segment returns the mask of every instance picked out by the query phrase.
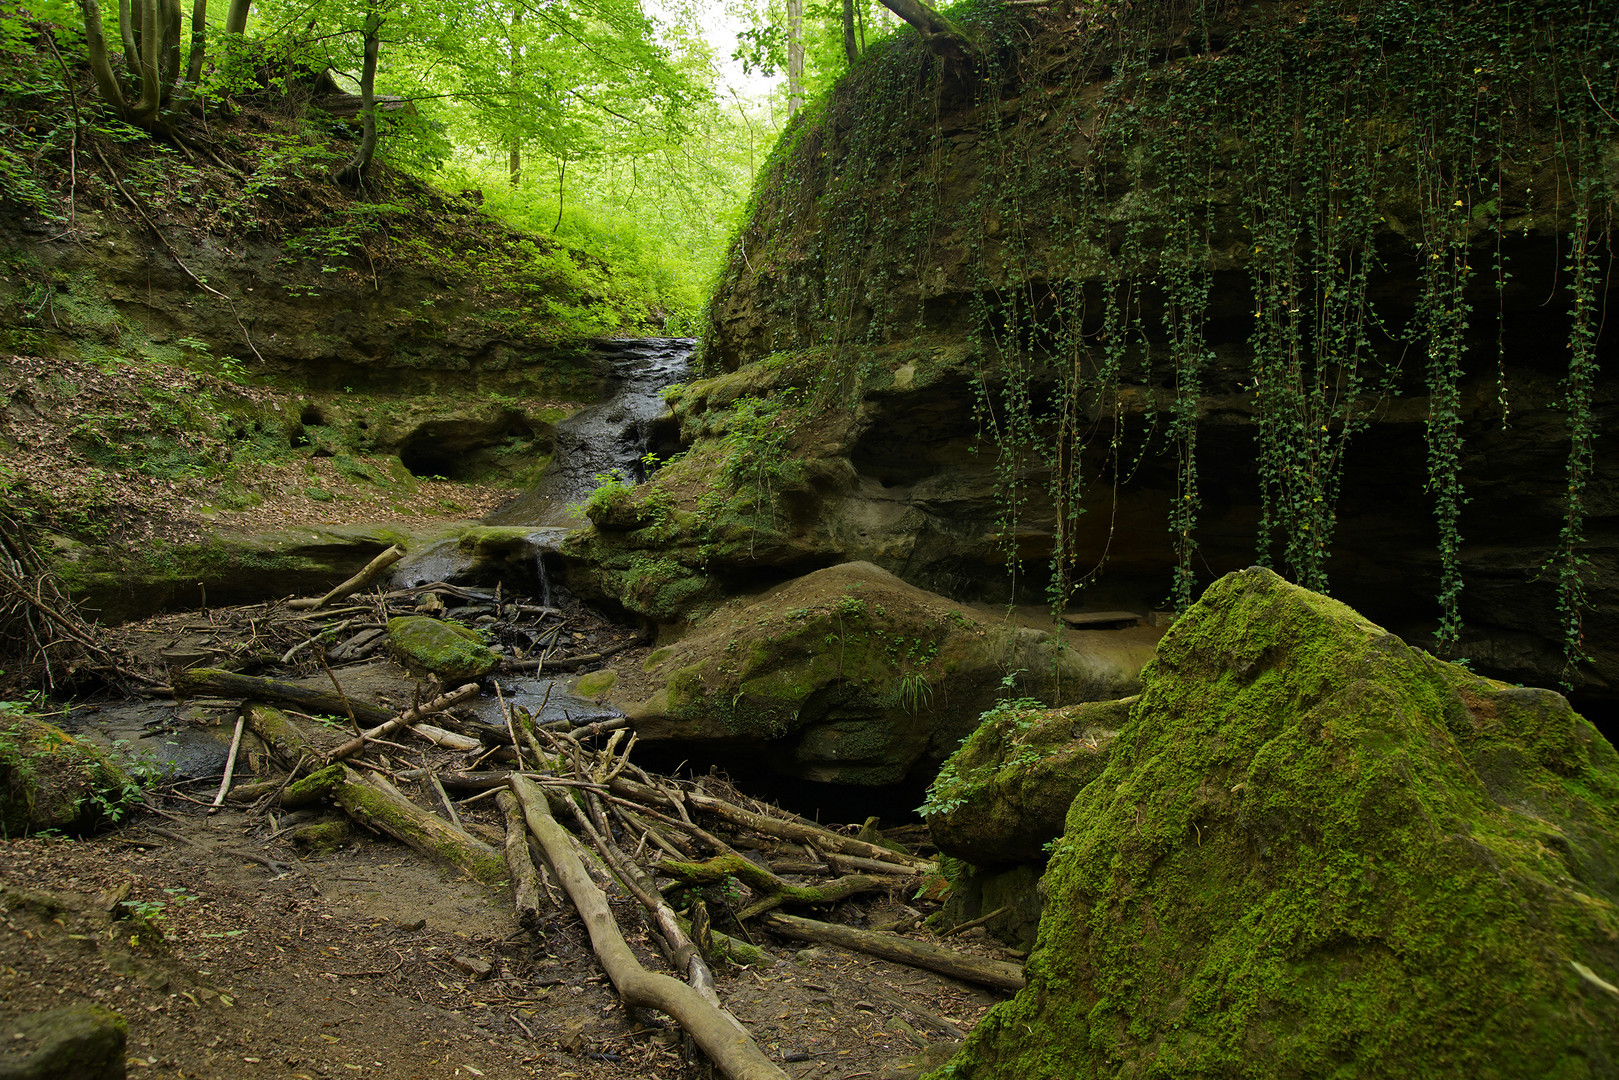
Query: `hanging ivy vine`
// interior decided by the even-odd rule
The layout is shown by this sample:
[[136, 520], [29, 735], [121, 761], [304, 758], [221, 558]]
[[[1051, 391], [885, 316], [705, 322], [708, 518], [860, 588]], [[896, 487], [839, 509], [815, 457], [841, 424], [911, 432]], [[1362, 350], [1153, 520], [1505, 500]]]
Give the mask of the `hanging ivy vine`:
[[[1174, 470], [1166, 523], [1173, 562], [1166, 597], [1177, 609], [1192, 601], [1206, 577], [1198, 540], [1204, 508], [1202, 414], [1211, 392], [1244, 394], [1254, 435], [1255, 559], [1314, 589], [1327, 590], [1350, 448], [1395, 395], [1425, 399], [1423, 454], [1434, 525], [1436, 645], [1453, 652], [1463, 645], [1470, 424], [1510, 421], [1505, 297], [1513, 277], [1504, 240], [1515, 230], [1564, 234], [1569, 360], [1561, 394], [1569, 442], [1564, 517], [1543, 572], [1554, 585], [1571, 674], [1584, 655], [1586, 504], [1598, 438], [1592, 407], [1614, 251], [1619, 99], [1619, 22], [1600, 0], [1465, 0], [1459, 7], [1412, 0], [1323, 0], [1278, 11], [1196, 0], [1169, 5], [1102, 3], [1034, 10], [984, 1], [951, 12], [977, 43], [976, 68], [960, 78], [905, 36], [865, 55], [814, 118], [795, 125], [768, 170], [731, 273], [767, 281], [794, 346], [838, 345], [841, 383], [885, 343], [924, 333], [931, 299], [955, 303], [978, 360], [976, 416], [1001, 489], [997, 530], [1017, 579], [1035, 550], [1050, 561], [1043, 579], [1053, 608], [1066, 607], [1105, 562], [1111, 527], [1086, 526], [1087, 513], [1113, 514], [1119, 489], [1140, 468]], [[1234, 312], [1230, 282], [1246, 279], [1248, 308]], [[1382, 285], [1402, 274], [1415, 284], [1395, 296]]]

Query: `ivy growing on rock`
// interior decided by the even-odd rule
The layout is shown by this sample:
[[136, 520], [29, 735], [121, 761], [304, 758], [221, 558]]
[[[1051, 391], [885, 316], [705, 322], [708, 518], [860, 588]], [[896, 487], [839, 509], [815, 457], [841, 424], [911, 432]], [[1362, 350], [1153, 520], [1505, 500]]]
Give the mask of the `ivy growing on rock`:
[[[1254, 435], [1255, 559], [1316, 590], [1327, 590], [1346, 461], [1356, 440], [1396, 396], [1424, 398], [1425, 459], [1435, 538], [1437, 647], [1454, 653], [1462, 641], [1469, 432], [1486, 393], [1508, 423], [1504, 299], [1513, 275], [1507, 238], [1562, 235], [1568, 366], [1561, 400], [1569, 442], [1563, 527], [1547, 544], [1544, 576], [1555, 589], [1572, 678], [1582, 651], [1586, 503], [1597, 438], [1592, 410], [1619, 185], [1619, 21], [1591, 0], [1480, 0], [1444, 8], [1409, 0], [1323, 0], [1274, 12], [1207, 0], [1164, 5], [1101, 3], [1040, 11], [973, 2], [951, 12], [979, 46], [973, 69], [954, 73], [905, 35], [868, 52], [823, 103], [792, 130], [765, 172], [721, 289], [750, 280], [772, 348], [831, 347], [825, 376], [846, 394], [874, 344], [964, 334], [979, 358], [977, 415], [1001, 485], [999, 532], [1014, 573], [1044, 536], [1051, 604], [1063, 607], [1106, 560], [1081, 515], [1110, 508], [1120, 486], [1139, 468], [1174, 469], [1174, 496], [1165, 518], [1175, 559], [1167, 599], [1182, 609], [1209, 575], [1200, 562], [1200, 428], [1215, 399], [1246, 411]], [[707, 354], [720, 367], [744, 360], [718, 305]], [[1417, 284], [1395, 295], [1396, 271]]]

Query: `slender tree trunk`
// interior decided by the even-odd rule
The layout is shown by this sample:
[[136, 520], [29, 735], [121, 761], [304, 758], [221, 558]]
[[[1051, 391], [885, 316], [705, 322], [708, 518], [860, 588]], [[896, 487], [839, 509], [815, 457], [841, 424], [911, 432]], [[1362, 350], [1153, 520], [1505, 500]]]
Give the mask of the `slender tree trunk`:
[[566, 163], [566, 159], [558, 158], [558, 214], [552, 230], [554, 236], [557, 232], [560, 226], [563, 214], [564, 194], [564, 184]]
[[139, 61], [135, 35], [138, 18], [138, 12], [132, 7], [131, 0], [119, 0], [119, 24], [127, 71], [133, 76], [137, 75], [139, 68]]
[[127, 106], [118, 80], [110, 64], [98, 0], [79, 0], [85, 23], [86, 43], [93, 76], [103, 98], [121, 119], [127, 112]]
[[140, 96], [132, 110], [130, 120], [144, 127], [149, 126], [156, 117], [161, 103], [162, 85], [160, 70], [160, 48], [163, 35], [158, 10], [157, 0], [137, 0], [139, 11], [139, 24], [137, 39], [140, 81]]
[[206, 14], [207, 0], [193, 0], [191, 19], [191, 35], [183, 96], [188, 100], [194, 95], [201, 80], [205, 57], [206, 43]]
[[360, 145], [353, 156], [336, 175], [335, 179], [343, 183], [360, 184], [372, 160], [377, 142], [374, 85], [380, 40], [381, 16], [373, 9], [367, 13], [364, 25], [364, 57], [361, 81], [361, 100], [362, 134]]
[[856, 42], [854, 0], [843, 0], [842, 7], [843, 39], [846, 56], [850, 65], [854, 64], [860, 52]]
[[180, 0], [159, 0], [159, 17], [162, 35], [160, 43], [160, 105], [167, 105], [171, 99], [174, 87], [179, 78], [181, 62], [181, 42], [183, 22]]
[[231, 0], [226, 19], [225, 33], [235, 35], [244, 34], [250, 8], [251, 0]]
[[[511, 85], [514, 105], [518, 100], [518, 94], [521, 89], [523, 51], [518, 37], [523, 18], [521, 10], [515, 10], [512, 15], [510, 45]], [[515, 133], [511, 137], [509, 149], [509, 183], [514, 189], [520, 185], [522, 174], [522, 137]]]
[[788, 80], [789, 114], [794, 116], [804, 103], [803, 0], [787, 0], [788, 42]]

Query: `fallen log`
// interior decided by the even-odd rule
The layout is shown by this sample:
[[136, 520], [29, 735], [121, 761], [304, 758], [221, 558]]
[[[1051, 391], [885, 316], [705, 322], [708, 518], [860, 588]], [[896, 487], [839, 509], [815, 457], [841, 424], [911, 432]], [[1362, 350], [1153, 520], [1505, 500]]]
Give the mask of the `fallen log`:
[[383, 723], [394, 714], [389, 710], [326, 691], [283, 680], [239, 674], [211, 668], [197, 668], [174, 673], [175, 696], [181, 698], [206, 695], [244, 699], [253, 698], [292, 703], [309, 712], [346, 717], [351, 711], [357, 721], [373, 725]]
[[298, 599], [287, 602], [287, 607], [296, 610], [321, 609], [333, 601], [350, 595], [365, 588], [378, 578], [383, 571], [404, 557], [406, 553], [402, 547], [393, 545], [377, 556], [359, 572], [338, 585], [318, 599]]
[[403, 727], [409, 726], [422, 717], [439, 712], [477, 696], [479, 692], [478, 685], [469, 683], [391, 718], [366, 731], [331, 751], [326, 760], [337, 761], [362, 751], [368, 740], [373, 740]]
[[1024, 988], [1025, 980], [1021, 966], [1006, 962], [983, 958], [885, 933], [870, 931], [773, 912], [763, 918], [766, 928], [789, 938], [836, 945], [909, 966], [921, 968], [999, 990], [1016, 991]]
[[305, 771], [324, 756], [329, 746], [317, 742], [306, 728], [291, 719], [279, 709], [261, 702], [249, 701], [243, 707], [248, 727], [262, 740], [276, 760], [294, 774]]
[[511, 878], [514, 906], [519, 926], [526, 930], [532, 930], [540, 924], [539, 898], [540, 894], [538, 874], [528, 849], [528, 833], [524, 822], [521, 804], [509, 790], [501, 790], [495, 799], [506, 820], [506, 839], [504, 847], [504, 856]]
[[723, 1075], [733, 1080], [786, 1080], [788, 1074], [772, 1063], [733, 1018], [704, 999], [688, 985], [672, 977], [645, 971], [628, 946], [602, 894], [593, 884], [572, 848], [568, 834], [553, 818], [543, 793], [528, 779], [514, 775], [510, 786], [522, 805], [527, 826], [543, 850], [546, 859], [584, 921], [594, 950], [607, 974], [627, 1004], [658, 1009], [673, 1017], [690, 1035]]
[[388, 834], [429, 857], [448, 863], [483, 884], [498, 885], [507, 879], [505, 860], [492, 848], [433, 814], [418, 807], [379, 775], [363, 776], [342, 765], [343, 778], [331, 786], [330, 794], [352, 819], [371, 830]]

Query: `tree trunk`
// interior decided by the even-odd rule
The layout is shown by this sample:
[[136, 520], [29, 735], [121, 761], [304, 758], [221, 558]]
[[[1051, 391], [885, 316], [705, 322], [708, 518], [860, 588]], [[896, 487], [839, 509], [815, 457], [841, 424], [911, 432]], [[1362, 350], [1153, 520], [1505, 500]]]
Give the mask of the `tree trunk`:
[[377, 140], [374, 86], [380, 38], [381, 17], [374, 9], [367, 14], [364, 25], [364, 59], [361, 82], [362, 136], [359, 147], [353, 156], [334, 177], [338, 182], [359, 185], [373, 158]]
[[930, 50], [957, 68], [965, 67], [967, 60], [975, 51], [971, 42], [954, 24], [918, 0], [879, 0], [883, 5], [917, 30]]
[[856, 41], [854, 0], [843, 0], [842, 9], [843, 38], [845, 51], [848, 62], [852, 66], [859, 56], [859, 48]]
[[283, 680], [237, 674], [216, 669], [196, 668], [176, 673], [173, 684], [178, 696], [191, 696], [207, 693], [242, 699], [255, 698], [281, 701], [294, 704], [310, 712], [346, 718], [352, 714], [355, 721], [374, 726], [392, 719], [395, 712], [325, 690], [320, 690]]
[[161, 103], [162, 87], [160, 69], [160, 47], [162, 36], [157, 0], [136, 0], [139, 12], [139, 23], [136, 41], [138, 52], [138, 68], [140, 80], [140, 96], [130, 112], [130, 121], [142, 127], [149, 127], [156, 117]]
[[[510, 54], [512, 101], [516, 105], [521, 86], [523, 50], [517, 35], [523, 22], [522, 10], [515, 10], [511, 18]], [[514, 189], [520, 185], [522, 173], [522, 137], [515, 133], [511, 137], [509, 148], [509, 183]]]
[[121, 88], [109, 60], [98, 0], [79, 0], [85, 23], [86, 42], [89, 61], [96, 84], [103, 98], [120, 118], [126, 116], [127, 108]]
[[191, 29], [190, 48], [185, 79], [186, 84], [183, 93], [186, 100], [194, 96], [201, 81], [206, 49], [206, 10], [207, 0], [193, 0], [191, 19]]
[[183, 23], [180, 0], [159, 0], [159, 19], [161, 27], [160, 54], [160, 107], [170, 102], [174, 86], [180, 77], [182, 27]]
[[788, 55], [787, 68], [789, 107], [789, 115], [795, 115], [804, 104], [803, 0], [787, 0], [787, 13]]
[[244, 33], [250, 9], [251, 0], [231, 0], [226, 19], [225, 32], [232, 35], [240, 35]]

